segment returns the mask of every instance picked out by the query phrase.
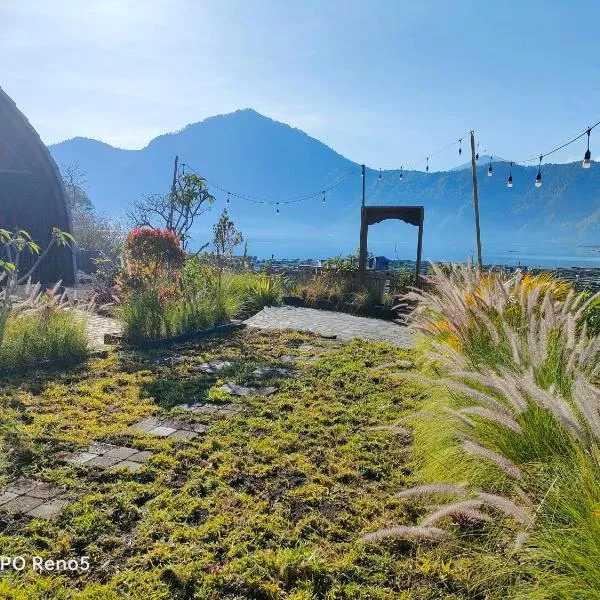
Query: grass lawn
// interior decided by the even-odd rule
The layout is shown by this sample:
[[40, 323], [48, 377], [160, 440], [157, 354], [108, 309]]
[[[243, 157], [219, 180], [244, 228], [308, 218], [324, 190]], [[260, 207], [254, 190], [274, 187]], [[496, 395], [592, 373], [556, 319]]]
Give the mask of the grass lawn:
[[[0, 544], [3, 555], [41, 556], [54, 559], [90, 556], [90, 571], [37, 574], [30, 569], [8, 572], [0, 581], [0, 598], [17, 598], [263, 599], [361, 598], [480, 598], [471, 579], [469, 552], [450, 560], [441, 547], [428, 547], [397, 539], [370, 545], [359, 540], [362, 534], [397, 524], [414, 524], [420, 513], [414, 506], [392, 495], [410, 482], [411, 440], [395, 433], [366, 431], [368, 427], [389, 423], [422, 404], [420, 388], [374, 367], [404, 359], [414, 360], [416, 351], [401, 350], [388, 345], [358, 341], [343, 345], [306, 334], [244, 330], [227, 337], [150, 353], [112, 353], [109, 358], [92, 360], [85, 366], [62, 372], [40, 372], [0, 382], [2, 461], [4, 482], [23, 476], [65, 485], [73, 501], [54, 522], [0, 514]], [[58, 453], [83, 449], [90, 441], [103, 441], [153, 451], [150, 461], [136, 473], [65, 464], [55, 459]], [[296, 362], [297, 376], [260, 383], [279, 387], [273, 396], [234, 398], [218, 389], [227, 380], [252, 385], [254, 368], [267, 365], [291, 367], [280, 360], [283, 355], [318, 356], [317, 361]], [[128, 430], [128, 426], [143, 418], [158, 414], [212, 424], [206, 434], [189, 441], [174, 441]], [[190, 399], [241, 403], [246, 411], [232, 418], [213, 419], [183, 413], [176, 405]], [[210, 377], [193, 367], [217, 356], [234, 362], [229, 371]], [[153, 363], [152, 358], [168, 355], [186, 357], [173, 366]], [[298, 349], [303, 342], [313, 344], [313, 350]]]

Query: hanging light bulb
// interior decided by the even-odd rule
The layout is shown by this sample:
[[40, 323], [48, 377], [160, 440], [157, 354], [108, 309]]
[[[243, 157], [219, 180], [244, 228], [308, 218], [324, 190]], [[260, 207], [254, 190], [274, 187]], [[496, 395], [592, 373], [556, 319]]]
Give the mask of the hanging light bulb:
[[426, 171], [427, 172], [429, 172], [429, 167], [428, 160], [429, 162], [429, 157], [427, 157], [426, 162], [427, 160]]
[[479, 154], [478, 150], [479, 146], [479, 142], [477, 142], [477, 151], [475, 156], [475, 160], [478, 161], [479, 159]]
[[590, 137], [591, 129], [588, 128], [587, 133], [587, 149], [584, 155], [584, 159], [582, 165], [584, 169], [587, 169], [591, 167], [591, 153], [589, 147], [589, 141]]
[[402, 164], [399, 177], [402, 182], [403, 176], [403, 166]]
[[490, 156], [490, 159], [489, 166], [487, 174], [488, 174], [488, 177], [492, 177], [493, 173], [492, 162], [492, 158], [494, 158]]
[[322, 203], [324, 204], [326, 201], [326, 193], [325, 191], [321, 192], [323, 193]]
[[535, 187], [540, 188], [542, 185], [541, 167], [541, 163], [544, 155], [540, 155], [539, 160], [538, 170], [535, 181]]
[[230, 192], [228, 192], [228, 194], [226, 202], [228, 205], [230, 202]]
[[279, 214], [279, 202], [276, 202], [276, 206], [277, 206], [276, 210], [276, 214]]
[[462, 153], [462, 139], [459, 139], [459, 151], [458, 149], [459, 157]]
[[382, 179], [382, 169], [380, 168], [379, 178], [378, 178], [380, 182]]
[[508, 188], [512, 188], [513, 187], [513, 183], [512, 170], [513, 163], [511, 160], [510, 167], [509, 176], [507, 182], [507, 186]]

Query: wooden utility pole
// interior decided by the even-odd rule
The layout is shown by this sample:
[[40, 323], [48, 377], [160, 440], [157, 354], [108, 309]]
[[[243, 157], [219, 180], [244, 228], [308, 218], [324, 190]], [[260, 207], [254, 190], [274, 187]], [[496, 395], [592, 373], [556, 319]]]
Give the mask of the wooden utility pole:
[[171, 193], [170, 206], [169, 216], [168, 223], [168, 230], [172, 229], [173, 221], [174, 203], [176, 195], [177, 172], [178, 170], [178, 155], [175, 156], [174, 165], [173, 176]]
[[365, 166], [363, 163], [361, 166], [362, 190], [362, 205], [364, 208], [365, 204]]
[[472, 154], [472, 170], [473, 190], [473, 194], [475, 218], [476, 239], [477, 249], [477, 259], [479, 272], [483, 270], [480, 230], [478, 197], [478, 190], [475, 153], [475, 142], [474, 133], [473, 129], [470, 133], [471, 148]]

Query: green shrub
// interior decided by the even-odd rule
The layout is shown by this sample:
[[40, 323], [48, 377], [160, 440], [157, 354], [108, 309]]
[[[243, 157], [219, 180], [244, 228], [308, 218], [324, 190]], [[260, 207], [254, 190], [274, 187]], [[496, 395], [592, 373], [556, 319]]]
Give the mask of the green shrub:
[[44, 361], [55, 361], [67, 363], [75, 363], [84, 359], [87, 353], [87, 335], [85, 329], [85, 317], [79, 312], [54, 306], [47, 306], [40, 309], [22, 312], [12, 312], [7, 320], [4, 338], [0, 347], [0, 372], [9, 372], [18, 370], [28, 366], [35, 366]]
[[257, 274], [248, 279], [242, 293], [242, 307], [246, 310], [253, 312], [259, 312], [263, 307], [270, 306], [275, 306], [281, 304], [284, 293], [286, 283], [283, 277], [278, 275]]

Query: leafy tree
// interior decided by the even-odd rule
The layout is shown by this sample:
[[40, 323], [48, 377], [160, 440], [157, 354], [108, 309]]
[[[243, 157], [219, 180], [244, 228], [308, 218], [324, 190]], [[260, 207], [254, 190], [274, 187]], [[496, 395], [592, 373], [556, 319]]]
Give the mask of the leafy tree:
[[86, 181], [85, 173], [80, 167], [78, 162], [73, 162], [66, 165], [61, 165], [61, 174], [67, 197], [73, 215], [78, 212], [88, 212], [93, 210], [93, 204], [84, 188]]
[[243, 234], [237, 230], [234, 223], [229, 217], [227, 209], [224, 209], [218, 221], [213, 227], [213, 244], [215, 251], [215, 259], [216, 267], [219, 273], [219, 279], [226, 263], [227, 257], [231, 257], [235, 248], [243, 241]]
[[[204, 179], [192, 173], [185, 173], [178, 176], [173, 190], [167, 195], [154, 194], [147, 196], [139, 202], [135, 202], [132, 210], [128, 212], [128, 217], [134, 227], [148, 227], [154, 229], [166, 229], [173, 232], [181, 242], [183, 249], [186, 250], [191, 237], [190, 232], [195, 220], [207, 211], [207, 206], [213, 203], [215, 199], [209, 192]], [[204, 250], [210, 244], [206, 243], [198, 251]]]
[[99, 251], [108, 258], [113, 259], [117, 257], [123, 244], [125, 236], [123, 229], [119, 221], [103, 217], [92, 211], [88, 211], [76, 210], [73, 215], [73, 234], [77, 241], [77, 246], [82, 249]]

